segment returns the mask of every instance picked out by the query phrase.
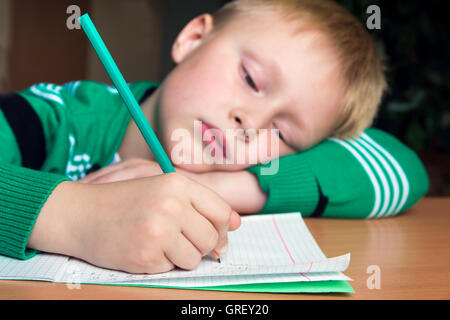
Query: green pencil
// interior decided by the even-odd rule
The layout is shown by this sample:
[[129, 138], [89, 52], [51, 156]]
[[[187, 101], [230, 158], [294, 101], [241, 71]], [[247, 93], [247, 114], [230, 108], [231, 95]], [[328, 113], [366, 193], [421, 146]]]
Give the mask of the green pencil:
[[[111, 79], [125, 103], [132, 117], [136, 123], [139, 129], [154, 155], [157, 161], [164, 173], [175, 172], [175, 170], [170, 160], [161, 145], [134, 96], [128, 86], [122, 75], [91, 20], [88, 14], [85, 14], [79, 18], [80, 23], [90, 42]], [[216, 260], [220, 263], [219, 255], [213, 249], [212, 254]]]
[[112, 81], [126, 105], [131, 115], [154, 155], [164, 173], [175, 172], [175, 170], [171, 162], [147, 120], [139, 105], [110, 54], [90, 18], [88, 14], [84, 14], [79, 19], [80, 23], [90, 42]]

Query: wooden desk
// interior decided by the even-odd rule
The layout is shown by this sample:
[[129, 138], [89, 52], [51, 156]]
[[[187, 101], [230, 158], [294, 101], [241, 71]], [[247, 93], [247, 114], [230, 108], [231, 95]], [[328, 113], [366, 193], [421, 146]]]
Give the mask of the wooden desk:
[[[252, 299], [408, 299], [450, 299], [450, 198], [425, 198], [404, 214], [397, 217], [373, 220], [304, 219], [322, 250], [329, 257], [351, 252], [351, 263], [345, 274], [355, 280], [351, 284], [357, 293], [353, 294], [281, 294], [247, 293], [205, 291], [88, 285], [81, 285], [79, 289], [70, 289], [64, 284], [27, 281], [0, 281], [0, 299]], [[381, 274], [381, 289], [368, 289], [366, 284], [369, 276], [366, 269], [372, 265], [380, 266]]]

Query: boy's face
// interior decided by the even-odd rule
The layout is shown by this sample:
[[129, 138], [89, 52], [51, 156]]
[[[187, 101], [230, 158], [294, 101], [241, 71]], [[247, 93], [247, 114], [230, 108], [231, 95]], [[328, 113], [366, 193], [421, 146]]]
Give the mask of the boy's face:
[[[341, 109], [344, 87], [336, 57], [322, 36], [315, 30], [301, 32], [295, 35], [293, 23], [285, 22], [275, 13], [254, 14], [251, 18], [237, 17], [214, 33], [211, 15], [203, 15], [191, 21], [179, 35], [173, 47], [172, 56], [177, 65], [164, 81], [159, 91], [160, 117], [162, 139], [167, 151], [174, 157], [175, 146], [180, 143], [171, 135], [178, 129], [185, 129], [194, 137], [194, 121], [202, 121], [201, 129], [216, 129], [216, 142], [193, 140], [191, 147], [192, 155], [195, 148], [214, 148], [215, 152], [224, 153], [224, 158], [234, 158], [233, 164], [196, 164], [180, 163], [180, 167], [193, 171], [228, 170], [241, 170], [256, 163], [249, 161], [249, 152], [256, 152], [260, 155], [271, 155], [264, 158], [258, 155], [257, 162], [294, 153], [312, 146], [329, 136], [342, 120]], [[235, 153], [244, 146], [247, 162], [237, 163]], [[237, 137], [234, 141], [222, 140], [230, 129], [235, 130]], [[279, 137], [259, 129], [275, 129], [279, 129]], [[238, 134], [244, 130], [257, 134], [246, 137]], [[279, 151], [273, 150], [277, 142], [270, 139], [278, 139]], [[261, 144], [261, 137], [270, 135], [266, 142]]]

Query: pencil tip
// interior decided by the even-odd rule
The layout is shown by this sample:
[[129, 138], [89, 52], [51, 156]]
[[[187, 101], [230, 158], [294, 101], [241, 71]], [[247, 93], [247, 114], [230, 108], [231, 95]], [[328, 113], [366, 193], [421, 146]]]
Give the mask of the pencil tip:
[[219, 258], [218, 257], [218, 262], [221, 263], [221, 259]]

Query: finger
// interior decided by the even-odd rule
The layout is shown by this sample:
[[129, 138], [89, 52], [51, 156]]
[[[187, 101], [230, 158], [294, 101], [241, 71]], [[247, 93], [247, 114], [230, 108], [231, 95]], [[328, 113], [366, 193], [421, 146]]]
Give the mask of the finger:
[[226, 230], [223, 234], [219, 234], [219, 239], [215, 248], [214, 248], [217, 253], [220, 254], [224, 254], [228, 249], [228, 231], [233, 231], [240, 227], [241, 221], [239, 214], [233, 210], [230, 216], [228, 227]]
[[191, 270], [198, 266], [201, 260], [202, 255], [192, 243], [180, 232], [177, 232], [173, 240], [168, 243], [165, 251], [168, 259], [175, 265], [182, 269]]
[[[239, 228], [241, 223], [241, 219], [239, 214], [233, 210], [230, 219], [228, 231], [233, 231]], [[225, 236], [220, 239], [219, 240], [216, 247], [215, 246], [215, 251], [219, 254], [224, 254], [228, 249], [228, 233], [226, 233]]]
[[142, 273], [142, 272], [150, 274], [157, 273], [167, 272], [171, 270], [175, 267], [173, 263], [165, 256], [161, 256], [163, 257], [156, 263], [148, 265], [137, 271], [133, 273]]
[[[113, 173], [114, 172], [119, 170], [123, 170], [127, 168], [131, 168], [135, 167], [142, 168], [144, 168], [138, 165], [145, 162], [145, 160], [137, 158], [133, 158], [127, 160], [110, 165], [99, 170], [86, 176], [82, 179], [79, 182], [90, 183], [102, 176]], [[101, 183], [97, 181], [96, 183]], [[114, 180], [117, 181], [119, 180]]]
[[229, 229], [230, 219], [233, 214], [233, 210], [228, 203], [212, 190], [199, 184], [193, 184], [190, 189], [191, 203], [195, 210], [196, 210], [212, 223], [218, 232], [219, 238], [218, 242], [219, 246], [216, 248], [219, 253], [223, 253], [222, 247], [227, 243], [227, 233]]
[[138, 172], [137, 172], [132, 168], [126, 168], [124, 169], [119, 169], [104, 175], [98, 177], [90, 182], [92, 184], [98, 184], [119, 181], [132, 179], [138, 176]]
[[216, 227], [220, 224], [226, 224], [228, 225], [231, 214], [233, 210], [229, 204], [213, 190], [198, 183], [194, 182], [194, 183], [189, 184], [189, 188], [187, 188], [188, 194], [192, 204], [196, 210], [210, 220]]
[[233, 209], [233, 211], [230, 217], [229, 230], [229, 231], [233, 231], [239, 228], [241, 224], [241, 218], [239, 214], [235, 211]]
[[218, 233], [214, 226], [212, 225], [210, 221], [193, 209], [191, 208], [190, 210], [186, 210], [185, 214], [183, 214], [183, 220], [181, 224], [181, 230], [184, 236], [196, 247], [199, 252], [203, 255], [209, 254], [216, 246], [219, 239]]
[[82, 179], [79, 182], [90, 183], [97, 178], [115, 171], [115, 170], [119, 170], [123, 167], [123, 163], [117, 163], [100, 169], [92, 173], [87, 175]]

